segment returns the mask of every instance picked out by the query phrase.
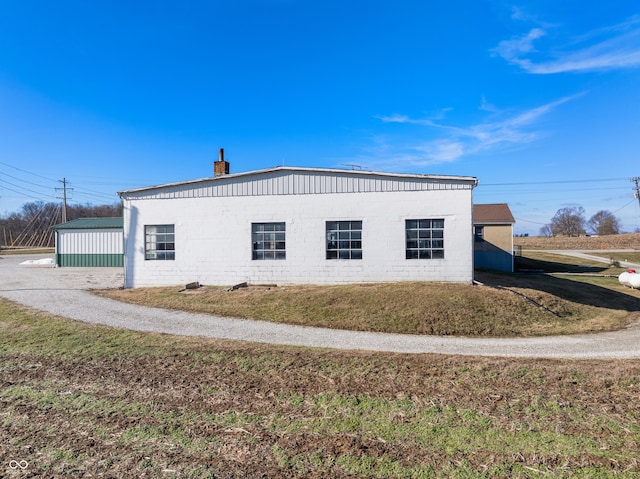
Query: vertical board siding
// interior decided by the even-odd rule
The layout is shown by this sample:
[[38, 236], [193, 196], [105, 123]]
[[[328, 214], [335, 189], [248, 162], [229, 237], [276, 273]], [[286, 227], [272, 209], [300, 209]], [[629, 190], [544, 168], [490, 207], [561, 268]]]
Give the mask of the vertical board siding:
[[448, 190], [471, 190], [476, 185], [468, 180], [421, 178], [394, 176], [372, 175], [363, 176], [357, 173], [326, 173], [303, 171], [272, 171], [251, 176], [221, 177], [158, 188], [152, 188], [144, 190], [125, 192], [123, 196], [131, 200], [142, 199], [161, 199], [219, 197], [328, 194], [345, 193], [393, 192]]
[[97, 229], [95, 230], [77, 230], [59, 231], [56, 255], [58, 266], [91, 267], [123, 267], [123, 231], [119, 229]]
[[61, 231], [59, 237], [59, 245], [58, 252], [62, 254], [93, 254], [97, 253], [116, 254], [123, 254], [123, 241], [122, 230], [73, 230], [71, 231]]
[[57, 254], [57, 264], [61, 267], [124, 267], [124, 258], [123, 254]]

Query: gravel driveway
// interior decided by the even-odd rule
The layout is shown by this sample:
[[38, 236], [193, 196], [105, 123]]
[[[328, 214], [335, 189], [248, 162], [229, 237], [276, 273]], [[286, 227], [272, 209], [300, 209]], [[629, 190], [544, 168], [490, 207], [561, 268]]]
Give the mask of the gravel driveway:
[[134, 330], [288, 345], [356, 350], [369, 350], [404, 353], [431, 353], [498, 356], [564, 358], [640, 358], [640, 322], [622, 331], [587, 335], [544, 337], [540, 338], [486, 339], [370, 333], [284, 325], [266, 322], [237, 319], [143, 307], [98, 297], [89, 293], [87, 289], [119, 287], [123, 284], [122, 270], [118, 268], [54, 268], [50, 266], [30, 266], [20, 265], [22, 261], [54, 257], [51, 255], [12, 255], [0, 257], [0, 296], [25, 305], [60, 316], [82, 321]]

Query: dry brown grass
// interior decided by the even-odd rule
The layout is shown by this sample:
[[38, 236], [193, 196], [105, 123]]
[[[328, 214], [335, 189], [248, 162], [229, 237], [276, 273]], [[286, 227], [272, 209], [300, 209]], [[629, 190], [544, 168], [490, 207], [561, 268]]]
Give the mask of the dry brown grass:
[[636, 263], [640, 263], [640, 251], [634, 252], [630, 252], [618, 253], [614, 252], [602, 251], [603, 252], [591, 253], [597, 256], [610, 260], [611, 262], [618, 261], [626, 261]]
[[[540, 270], [549, 273], [569, 272], [574, 273], [589, 273], [605, 275], [618, 275], [625, 269], [610, 261], [609, 263], [588, 259], [578, 258], [560, 254], [550, 253], [545, 250], [524, 250], [520, 255], [515, 258], [515, 263], [516, 271], [522, 272], [533, 270]], [[595, 255], [611, 260], [608, 256], [613, 254], [601, 253], [591, 253]], [[632, 255], [625, 254], [627, 257]]]
[[616, 235], [598, 236], [571, 238], [565, 237], [518, 237], [514, 238], [514, 244], [523, 248], [548, 249], [575, 249], [596, 250], [619, 249], [633, 249], [640, 250], [640, 233], [629, 233]]
[[5, 246], [0, 248], [1, 254], [4, 255], [12, 255], [33, 254], [51, 254], [55, 252], [54, 248], [9, 248]]
[[[179, 288], [146, 288], [102, 291], [98, 294], [122, 301], [163, 308], [300, 325], [364, 331], [417, 334], [484, 336], [523, 336], [553, 334], [569, 334], [618, 329], [639, 318], [640, 300], [632, 291], [619, 290], [616, 278], [609, 278], [613, 290], [600, 286], [586, 286], [574, 281], [543, 276], [501, 275], [479, 273], [478, 278], [488, 286], [435, 283], [404, 283], [328, 286], [267, 287], [252, 287], [231, 291], [215, 286], [180, 292]], [[536, 302], [529, 301], [512, 291], [518, 291]], [[491, 286], [503, 286], [506, 290]]]

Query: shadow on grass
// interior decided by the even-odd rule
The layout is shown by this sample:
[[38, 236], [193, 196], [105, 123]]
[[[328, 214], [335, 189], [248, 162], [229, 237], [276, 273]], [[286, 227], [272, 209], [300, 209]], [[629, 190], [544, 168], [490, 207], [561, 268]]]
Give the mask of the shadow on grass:
[[[581, 272], [598, 273], [608, 268], [591, 268], [583, 267], [583, 270], [576, 270], [576, 265], [528, 260], [525, 264], [531, 268], [522, 268], [520, 261], [515, 264], [520, 267], [520, 271], [512, 274], [489, 271], [476, 271], [476, 279], [488, 285], [494, 285], [512, 288], [524, 288], [536, 290], [550, 294], [562, 299], [588, 306], [632, 312], [640, 311], [640, 298], [631, 294], [627, 294], [605, 287], [569, 279], [560, 278], [544, 274], [522, 273], [522, 269], [538, 271], [562, 273], [576, 273]], [[618, 286], [617, 279], [610, 278], [614, 285]], [[548, 265], [553, 265], [552, 269], [546, 270]], [[556, 265], [565, 266], [556, 269]]]
[[516, 271], [542, 271], [548, 273], [603, 273], [609, 269], [607, 265], [603, 263], [602, 266], [591, 266], [567, 263], [538, 260], [525, 257], [515, 257], [515, 267]]

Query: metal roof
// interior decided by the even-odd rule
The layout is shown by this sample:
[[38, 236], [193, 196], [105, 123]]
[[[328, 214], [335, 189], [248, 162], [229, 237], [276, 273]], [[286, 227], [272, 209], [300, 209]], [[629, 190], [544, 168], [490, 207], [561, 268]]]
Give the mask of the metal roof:
[[119, 191], [117, 194], [121, 197], [126, 197], [127, 195], [163, 189], [187, 186], [192, 186], [197, 187], [204, 183], [219, 182], [225, 182], [229, 180], [245, 180], [249, 181], [254, 177], [258, 177], [267, 175], [271, 173], [301, 173], [335, 175], [341, 175], [366, 178], [373, 177], [404, 180], [427, 181], [450, 181], [467, 183], [474, 187], [479, 183], [476, 177], [466, 176], [415, 174], [391, 173], [387, 172], [355, 170], [322, 168], [279, 166], [264, 169], [245, 172], [228, 174], [198, 179]]
[[83, 229], [81, 230], [90, 229], [123, 229], [123, 217], [101, 217], [97, 218], [80, 218], [50, 227], [54, 230], [72, 230]]

